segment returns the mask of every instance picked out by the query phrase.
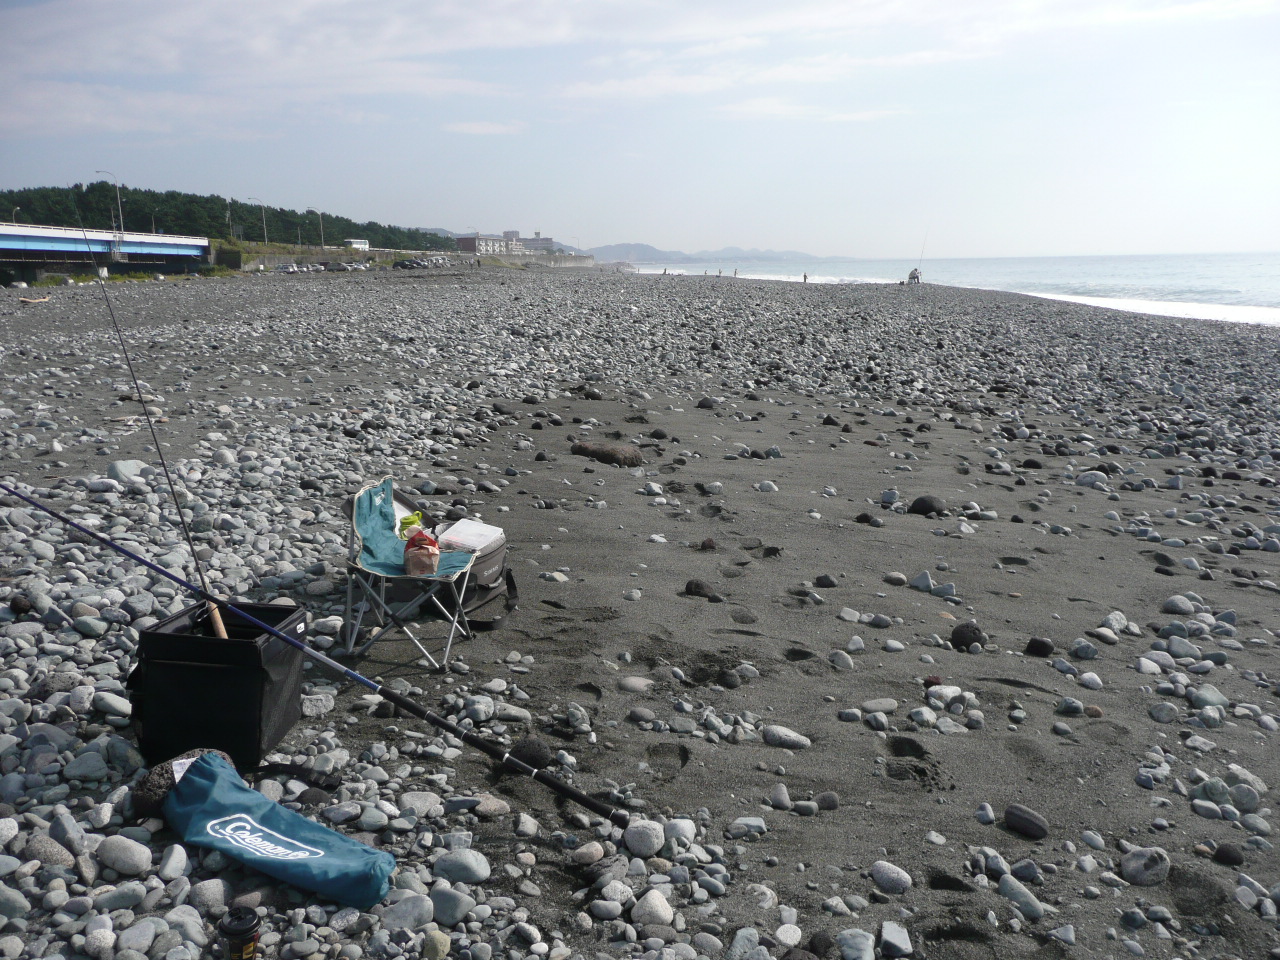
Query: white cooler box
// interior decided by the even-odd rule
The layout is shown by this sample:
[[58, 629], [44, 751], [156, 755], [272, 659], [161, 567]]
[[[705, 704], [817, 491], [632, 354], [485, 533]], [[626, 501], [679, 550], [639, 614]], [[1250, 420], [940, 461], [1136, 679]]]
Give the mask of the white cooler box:
[[442, 551], [465, 551], [476, 555], [463, 598], [463, 607], [468, 613], [483, 605], [506, 590], [506, 536], [502, 528], [471, 519], [462, 519], [443, 529], [437, 527], [435, 535]]

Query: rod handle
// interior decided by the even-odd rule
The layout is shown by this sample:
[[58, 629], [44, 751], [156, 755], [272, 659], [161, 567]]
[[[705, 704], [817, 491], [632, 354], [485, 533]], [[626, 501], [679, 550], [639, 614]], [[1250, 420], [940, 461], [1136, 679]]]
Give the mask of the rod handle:
[[218, 607], [215, 603], [208, 601], [207, 606], [211, 622], [214, 632], [216, 638], [225, 640], [229, 638]]

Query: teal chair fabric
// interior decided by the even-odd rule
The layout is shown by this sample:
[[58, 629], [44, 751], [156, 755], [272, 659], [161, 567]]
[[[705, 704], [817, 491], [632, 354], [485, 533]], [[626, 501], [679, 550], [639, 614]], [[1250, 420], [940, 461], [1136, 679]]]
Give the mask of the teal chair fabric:
[[[357, 494], [353, 507], [353, 526], [359, 542], [357, 566], [384, 577], [399, 578], [407, 577], [403, 562], [405, 542], [398, 536], [398, 521], [395, 509], [392, 477], [386, 477], [377, 484], [366, 487]], [[442, 552], [436, 573], [430, 576], [413, 578], [427, 580], [450, 580], [466, 569], [471, 561], [471, 555], [463, 552]]]

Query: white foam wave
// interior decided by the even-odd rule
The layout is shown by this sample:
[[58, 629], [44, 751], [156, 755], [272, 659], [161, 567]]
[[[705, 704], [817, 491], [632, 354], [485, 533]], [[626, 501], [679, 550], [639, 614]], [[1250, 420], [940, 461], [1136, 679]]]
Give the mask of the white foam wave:
[[1037, 293], [1031, 295], [1043, 298], [1066, 301], [1131, 312], [1173, 317], [1271, 325], [1280, 325], [1280, 308], [1257, 306], [1235, 305], [1080, 296]]

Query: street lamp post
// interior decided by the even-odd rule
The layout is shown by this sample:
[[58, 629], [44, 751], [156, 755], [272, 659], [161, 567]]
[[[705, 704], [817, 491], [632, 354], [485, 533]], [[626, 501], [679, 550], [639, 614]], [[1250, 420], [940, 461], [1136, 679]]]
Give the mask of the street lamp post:
[[[323, 220], [323, 214], [317, 207], [315, 210], [319, 219], [320, 245], [323, 251], [324, 247]], [[307, 212], [311, 212], [310, 207]]]
[[265, 207], [261, 200], [251, 197], [250, 196], [249, 201], [258, 202], [262, 212], [262, 217], [264, 237], [263, 244], [269, 243], [268, 239], [265, 212]]
[[21, 210], [21, 206], [14, 206], [11, 215], [11, 219], [12, 223], [16, 225], [16, 213]]
[[118, 178], [112, 172], [105, 170], [97, 170], [94, 172], [110, 175], [115, 183], [115, 188], [117, 199], [118, 222], [120, 232], [124, 233], [124, 225]]

